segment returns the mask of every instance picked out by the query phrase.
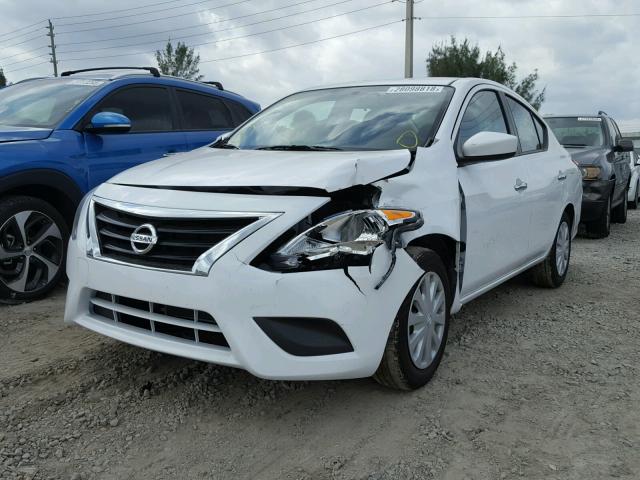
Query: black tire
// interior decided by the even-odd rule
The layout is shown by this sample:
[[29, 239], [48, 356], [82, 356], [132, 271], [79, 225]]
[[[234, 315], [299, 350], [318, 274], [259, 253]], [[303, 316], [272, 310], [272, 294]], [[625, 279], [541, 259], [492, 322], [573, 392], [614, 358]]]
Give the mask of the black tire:
[[[554, 238], [553, 245], [548, 255], [543, 262], [536, 265], [530, 269], [530, 277], [532, 282], [539, 287], [550, 288], [557, 288], [562, 285], [566, 277], [569, 268], [572, 242], [571, 234], [572, 230], [572, 223], [568, 214], [565, 212], [562, 217]], [[558, 268], [557, 256], [556, 256], [559, 243], [558, 239], [563, 229], [568, 227], [568, 237], [566, 265], [561, 273]]]
[[[450, 320], [450, 312], [452, 301], [452, 295], [446, 269], [441, 259], [434, 251], [419, 247], [408, 247], [407, 251], [421, 268], [425, 271], [425, 275], [411, 288], [399, 310], [392, 326], [381, 362], [373, 377], [377, 382], [389, 388], [405, 390], [412, 390], [423, 386], [432, 378], [442, 359], [445, 350]], [[444, 308], [444, 323], [441, 343], [436, 354], [430, 364], [425, 368], [418, 368], [414, 363], [411, 357], [408, 335], [409, 331], [409, 314], [414, 293], [420, 283], [430, 272], [438, 276], [442, 282], [445, 297]]]
[[586, 233], [588, 237], [593, 238], [603, 238], [608, 237], [610, 233], [611, 219], [611, 198], [609, 197], [607, 201], [607, 205], [605, 207], [600, 218], [592, 222], [590, 222], [585, 225], [586, 229]]
[[[67, 243], [69, 238], [68, 226], [60, 213], [48, 203], [37, 198], [25, 196], [10, 196], [0, 199], [0, 256], [6, 257], [0, 260], [0, 303], [14, 304], [28, 302], [42, 297], [54, 288], [64, 275]], [[24, 237], [16, 218], [24, 219]], [[26, 271], [23, 288], [20, 284]]]
[[636, 185], [635, 193], [635, 197], [634, 200], [630, 201], [628, 204], [628, 208], [635, 209], [633, 210], [637, 209], [640, 202], [640, 180]]
[[620, 204], [613, 209], [611, 218], [613, 222], [622, 224], [626, 223], [627, 220], [628, 204], [627, 200], [628, 196], [628, 188], [623, 193], [623, 198]]

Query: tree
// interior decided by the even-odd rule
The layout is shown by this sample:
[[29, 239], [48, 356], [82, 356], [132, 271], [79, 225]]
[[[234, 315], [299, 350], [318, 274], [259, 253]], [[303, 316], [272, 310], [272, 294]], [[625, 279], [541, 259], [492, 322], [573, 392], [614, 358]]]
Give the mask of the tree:
[[515, 62], [508, 65], [505, 60], [505, 54], [500, 46], [495, 52], [487, 51], [483, 57], [478, 45], [471, 45], [467, 38], [460, 44], [453, 35], [449, 43], [443, 42], [434, 45], [427, 59], [427, 73], [432, 76], [455, 77], [476, 77], [490, 79], [505, 85], [514, 90], [535, 108], [539, 109], [545, 98], [546, 86], [540, 91], [536, 90], [536, 84], [539, 78], [537, 69], [518, 82], [516, 78], [517, 66]]
[[204, 77], [199, 74], [199, 68], [200, 56], [194, 54], [194, 49], [181, 42], [174, 48], [169, 39], [164, 51], [156, 50], [156, 58], [160, 71], [164, 74], [192, 80], [200, 80]]
[[0, 88], [3, 87], [5, 87], [7, 83], [7, 81], [2, 68], [0, 68]]

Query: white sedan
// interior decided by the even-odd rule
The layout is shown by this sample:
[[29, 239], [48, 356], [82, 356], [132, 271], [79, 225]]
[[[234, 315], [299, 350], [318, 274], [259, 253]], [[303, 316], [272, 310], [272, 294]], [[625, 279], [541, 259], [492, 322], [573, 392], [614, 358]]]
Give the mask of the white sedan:
[[582, 180], [578, 169], [543, 120], [527, 102], [503, 85], [482, 79], [424, 78], [308, 89], [282, 99], [212, 145], [133, 168], [103, 184], [82, 201], [73, 229], [67, 264], [69, 280], [65, 320], [137, 346], [199, 360], [242, 368], [267, 379], [340, 379], [373, 376], [384, 385], [405, 389], [419, 388], [431, 379], [443, 357], [451, 315], [470, 301], [525, 270], [540, 287], [559, 287], [567, 277], [572, 242], [580, 219]]
[[640, 200], [640, 157], [636, 151], [629, 152], [629, 160], [631, 171], [628, 193], [628, 202], [629, 208], [636, 209], [638, 208]]

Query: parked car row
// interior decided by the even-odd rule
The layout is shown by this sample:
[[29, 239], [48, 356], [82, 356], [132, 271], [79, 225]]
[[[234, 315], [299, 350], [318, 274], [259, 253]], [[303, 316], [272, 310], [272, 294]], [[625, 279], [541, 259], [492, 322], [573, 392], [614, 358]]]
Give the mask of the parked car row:
[[[216, 87], [145, 73], [71, 72], [61, 80], [44, 80], [34, 91], [64, 104], [57, 120], [42, 121], [44, 106], [23, 114], [32, 81], [0, 92], [0, 125], [15, 117], [21, 122], [5, 137], [16, 166], [28, 147], [42, 156], [32, 163], [67, 176], [31, 189], [19, 185], [5, 197], [0, 224], [0, 276], [2, 300], [27, 300], [45, 292], [64, 267], [64, 249], [68, 231], [66, 321], [134, 345], [189, 358], [242, 368], [260, 377], [272, 379], [336, 379], [374, 376], [381, 384], [400, 389], [416, 389], [430, 380], [443, 357], [451, 315], [475, 298], [524, 271], [537, 286], [557, 289], [565, 280], [569, 268], [572, 242], [582, 219], [592, 235], [603, 236], [602, 219], [623, 220], [633, 166], [628, 146], [608, 116], [542, 118], [525, 100], [501, 84], [481, 79], [432, 78], [349, 84], [304, 90], [282, 99], [256, 115], [257, 104]], [[76, 196], [57, 212], [53, 204], [62, 193], [39, 199], [37, 194], [57, 185], [73, 186]], [[144, 138], [135, 109], [127, 106], [143, 97], [141, 89], [155, 89], [154, 97], [142, 103]], [[66, 220], [81, 193], [98, 185], [80, 200], [73, 222]], [[223, 105], [227, 123], [220, 121], [212, 104]], [[149, 146], [159, 131], [161, 146]], [[130, 169], [130, 151], [140, 156]], [[151, 148], [156, 161], [144, 163]], [[86, 89], [74, 97], [75, 86]]]

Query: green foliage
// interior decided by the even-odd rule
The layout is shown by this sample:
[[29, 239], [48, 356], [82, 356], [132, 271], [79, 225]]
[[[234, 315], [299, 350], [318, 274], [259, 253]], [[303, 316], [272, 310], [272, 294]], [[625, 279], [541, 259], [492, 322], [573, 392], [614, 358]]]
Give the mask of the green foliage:
[[169, 39], [164, 51], [156, 50], [156, 59], [161, 73], [191, 80], [200, 80], [204, 77], [199, 74], [199, 68], [200, 56], [194, 54], [194, 49], [181, 42], [174, 48]]
[[537, 69], [518, 82], [516, 78], [517, 66], [515, 62], [508, 65], [505, 60], [505, 54], [500, 46], [495, 52], [487, 51], [483, 56], [478, 45], [471, 45], [467, 38], [461, 44], [452, 36], [449, 43], [444, 42], [434, 45], [427, 58], [427, 71], [430, 76], [455, 77], [476, 77], [490, 79], [507, 86], [515, 91], [530, 103], [534, 108], [539, 109], [545, 98], [546, 87], [540, 91], [536, 90], [536, 84], [539, 78]]
[[7, 81], [2, 68], [0, 68], [0, 87], [2, 87], [6, 86], [7, 82]]

